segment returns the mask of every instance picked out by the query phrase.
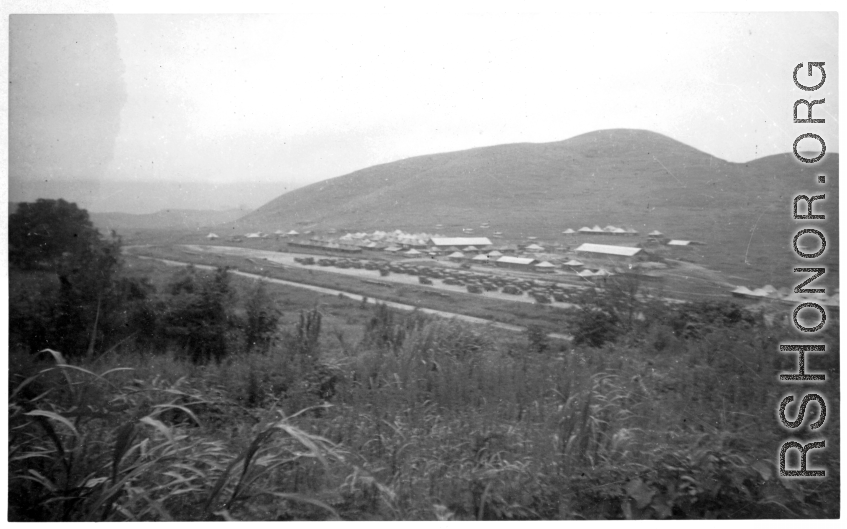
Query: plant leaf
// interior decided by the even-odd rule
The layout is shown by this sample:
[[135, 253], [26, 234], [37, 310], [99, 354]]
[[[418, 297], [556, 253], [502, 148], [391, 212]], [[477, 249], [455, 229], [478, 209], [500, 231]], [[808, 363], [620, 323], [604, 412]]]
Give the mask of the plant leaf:
[[57, 413], [44, 410], [34, 410], [24, 414], [24, 415], [38, 417], [45, 417], [57, 421], [66, 426], [77, 436], [79, 435], [78, 431], [70, 421]]
[[172, 443], [174, 442], [173, 434], [170, 429], [164, 423], [149, 416], [146, 416], [140, 419], [140, 423], [141, 422], [152, 426], [158, 430]]

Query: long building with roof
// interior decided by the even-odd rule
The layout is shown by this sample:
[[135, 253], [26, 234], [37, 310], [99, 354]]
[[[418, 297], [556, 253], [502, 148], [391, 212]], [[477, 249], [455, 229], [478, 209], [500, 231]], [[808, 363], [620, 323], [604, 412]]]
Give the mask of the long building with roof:
[[474, 246], [478, 248], [482, 247], [491, 246], [492, 242], [486, 237], [432, 237], [430, 240], [430, 245], [438, 247], [453, 247], [453, 246], [461, 248], [463, 247]]
[[495, 261], [495, 266], [526, 271], [530, 271], [534, 270], [534, 265], [538, 263], [538, 260], [531, 258], [524, 258], [508, 256], [503, 256]]
[[574, 250], [582, 259], [601, 260], [609, 260], [619, 262], [628, 262], [634, 259], [638, 254], [642, 253], [642, 249], [635, 247], [608, 245], [589, 243], [584, 243]]

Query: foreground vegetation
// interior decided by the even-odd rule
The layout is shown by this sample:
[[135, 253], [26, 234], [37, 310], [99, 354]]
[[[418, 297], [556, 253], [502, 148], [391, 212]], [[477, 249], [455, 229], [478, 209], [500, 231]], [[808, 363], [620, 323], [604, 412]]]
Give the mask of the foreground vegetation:
[[[793, 370], [794, 360], [778, 353], [778, 344], [789, 338], [786, 327], [768, 326], [762, 316], [727, 303], [701, 303], [670, 307], [638, 297], [633, 285], [617, 284], [588, 294], [561, 325], [576, 338], [568, 347], [548, 342], [538, 328], [510, 340], [481, 327], [342, 300], [315, 308], [316, 294], [292, 304], [268, 284], [235, 280], [223, 269], [208, 273], [190, 269], [169, 273], [116, 266], [92, 304], [72, 304], [77, 275], [55, 285], [44, 258], [37, 269], [16, 269], [10, 300], [41, 323], [27, 327], [23, 318], [11, 320], [9, 420], [9, 519], [17, 521], [98, 520], [264, 520], [631, 519], [838, 517], [840, 470], [838, 413], [826, 417], [827, 450], [813, 453], [811, 465], [828, 469], [826, 480], [779, 480], [775, 453], [788, 434], [779, 424], [775, 409], [787, 388], [776, 381], [777, 372]], [[827, 353], [812, 356], [809, 365], [839, 386], [837, 320], [824, 330]], [[839, 394], [827, 394], [827, 402], [838, 410]], [[50, 345], [71, 332], [64, 348]]]

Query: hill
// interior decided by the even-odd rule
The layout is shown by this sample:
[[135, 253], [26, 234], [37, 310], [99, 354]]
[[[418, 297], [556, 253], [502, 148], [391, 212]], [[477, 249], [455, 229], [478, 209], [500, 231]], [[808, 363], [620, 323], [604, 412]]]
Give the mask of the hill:
[[[706, 241], [695, 259], [742, 285], [787, 284], [793, 281], [792, 267], [799, 261], [791, 249], [791, 238], [800, 224], [791, 219], [793, 197], [800, 192], [826, 194], [826, 202], [816, 202], [816, 209], [827, 213], [828, 265], [837, 265], [838, 153], [831, 153], [813, 169], [788, 154], [769, 156], [746, 163], [730, 163], [659, 134], [641, 130], [616, 129], [593, 132], [562, 141], [542, 144], [521, 143], [421, 156], [375, 166], [297, 189], [275, 199], [231, 225], [235, 230], [342, 229], [350, 230], [393, 229], [434, 231], [436, 223], [445, 226], [438, 231], [448, 234], [460, 233], [462, 227], [478, 228], [481, 222], [491, 222], [491, 231], [503, 231], [506, 238], [535, 237], [562, 240], [562, 229], [607, 224], [630, 226], [644, 233], [657, 229], [674, 238]], [[816, 174], [828, 174], [827, 185], [817, 184]], [[837, 272], [834, 268], [828, 284], [835, 285]]]
[[154, 230], [173, 231], [199, 228], [233, 221], [247, 214], [249, 210], [231, 209], [222, 211], [177, 209], [168, 209], [149, 214], [109, 213], [90, 213], [90, 217], [94, 225], [103, 233], [107, 233], [112, 229], [119, 233], [131, 230]]

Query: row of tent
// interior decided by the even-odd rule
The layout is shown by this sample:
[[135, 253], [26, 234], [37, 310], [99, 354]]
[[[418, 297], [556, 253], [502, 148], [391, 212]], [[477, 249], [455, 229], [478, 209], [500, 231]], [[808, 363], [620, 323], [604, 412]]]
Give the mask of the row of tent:
[[639, 232], [631, 228], [626, 228], [626, 229], [610, 225], [603, 228], [596, 224], [593, 228], [585, 227], [585, 226], [577, 230], [569, 228], [563, 231], [562, 234], [569, 235], [578, 234], [594, 234], [617, 235], [621, 235], [634, 236], [639, 234]]
[[789, 302], [801, 302], [812, 301], [823, 305], [838, 306], [840, 301], [839, 292], [829, 296], [824, 293], [818, 294], [798, 294], [787, 288], [783, 287], [778, 289], [769, 284], [763, 287], [751, 290], [741, 285], [731, 292], [733, 296], [742, 298], [753, 299], [766, 299]]
[[[267, 238], [268, 234], [260, 231], [260, 232], [247, 233], [242, 236], [249, 239], [260, 238]], [[295, 236], [300, 235], [298, 231], [292, 230], [284, 234], [281, 230], [277, 230], [274, 234], [276, 236]], [[207, 239], [212, 240], [220, 238], [218, 235], [211, 231], [206, 237]]]
[[360, 232], [354, 233], [348, 233], [338, 239], [342, 241], [348, 242], [360, 240], [387, 242], [410, 246], [416, 246], [420, 247], [425, 246], [432, 237], [437, 237], [441, 236], [437, 234], [419, 233], [406, 233], [399, 229], [392, 232], [388, 232], [377, 230], [371, 233]]

